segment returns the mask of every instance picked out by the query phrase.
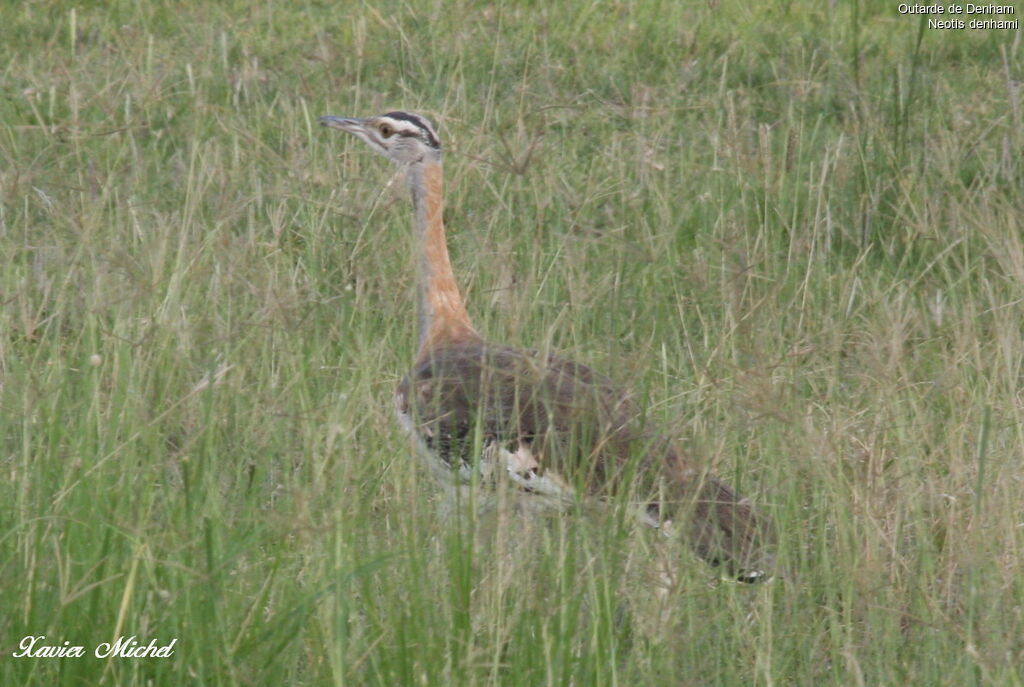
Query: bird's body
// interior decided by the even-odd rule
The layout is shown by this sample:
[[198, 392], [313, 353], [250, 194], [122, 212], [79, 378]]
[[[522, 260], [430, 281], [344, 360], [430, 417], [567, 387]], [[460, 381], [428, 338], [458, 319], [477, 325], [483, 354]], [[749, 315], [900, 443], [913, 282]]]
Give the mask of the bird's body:
[[447, 484], [478, 483], [488, 487], [505, 480], [524, 495], [523, 501], [540, 508], [565, 508], [580, 498], [622, 497], [634, 501], [640, 519], [654, 526], [681, 515], [689, 518], [688, 536], [698, 554], [715, 564], [721, 562], [746, 582], [764, 577], [770, 557], [765, 546], [770, 529], [766, 521], [721, 481], [696, 469], [677, 443], [652, 427], [635, 401], [605, 377], [582, 365], [549, 353], [518, 349], [487, 343], [474, 329], [456, 283], [448, 256], [442, 214], [443, 203], [440, 146], [434, 129], [424, 118], [402, 111], [364, 119], [324, 117], [322, 123], [354, 134], [405, 169], [415, 212], [419, 260], [419, 345], [413, 369], [401, 382], [395, 396], [400, 423], [414, 438], [437, 476]]

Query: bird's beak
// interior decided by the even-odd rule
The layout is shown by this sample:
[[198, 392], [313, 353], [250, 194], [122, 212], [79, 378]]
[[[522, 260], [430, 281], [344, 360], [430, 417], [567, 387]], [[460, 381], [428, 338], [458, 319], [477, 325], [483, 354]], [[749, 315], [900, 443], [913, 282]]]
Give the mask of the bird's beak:
[[333, 116], [323, 116], [319, 118], [320, 124], [327, 127], [337, 129], [351, 133], [356, 133], [364, 129], [366, 120], [362, 118], [349, 118]]

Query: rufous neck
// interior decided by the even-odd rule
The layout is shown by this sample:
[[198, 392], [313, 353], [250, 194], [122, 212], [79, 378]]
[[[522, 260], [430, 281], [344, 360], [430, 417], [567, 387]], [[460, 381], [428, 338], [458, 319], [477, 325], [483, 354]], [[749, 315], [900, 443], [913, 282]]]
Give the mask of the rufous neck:
[[448, 252], [443, 217], [443, 170], [439, 160], [425, 160], [408, 166], [407, 179], [414, 207], [417, 247], [420, 258], [418, 279], [419, 309], [419, 348], [418, 357], [423, 358], [435, 347], [444, 343], [479, 337], [473, 327], [453, 273]]

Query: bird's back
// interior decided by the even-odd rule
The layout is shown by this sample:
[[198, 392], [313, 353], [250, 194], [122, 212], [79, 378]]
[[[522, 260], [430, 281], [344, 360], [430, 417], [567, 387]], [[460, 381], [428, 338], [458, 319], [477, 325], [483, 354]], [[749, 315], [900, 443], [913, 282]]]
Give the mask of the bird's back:
[[769, 525], [726, 484], [695, 469], [677, 443], [652, 428], [636, 403], [607, 378], [588, 367], [551, 354], [486, 344], [475, 339], [445, 344], [425, 354], [399, 386], [396, 396], [401, 422], [419, 438], [441, 479], [484, 482], [504, 477], [540, 502], [564, 507], [579, 496], [616, 496], [625, 493], [644, 520], [655, 527], [690, 507], [690, 538], [698, 554], [714, 563], [726, 562], [737, 572], [764, 568], [764, 546], [771, 537]]
[[571, 485], [588, 493], [598, 492], [630, 455], [630, 448], [636, 439], [634, 405], [607, 379], [587, 367], [550, 354], [473, 342], [451, 343], [431, 351], [402, 382], [398, 390], [399, 410], [407, 415], [413, 427], [437, 458], [452, 469], [469, 470], [476, 463], [475, 448], [486, 457], [488, 451], [529, 452], [536, 464], [529, 467], [537, 474], [554, 472]]

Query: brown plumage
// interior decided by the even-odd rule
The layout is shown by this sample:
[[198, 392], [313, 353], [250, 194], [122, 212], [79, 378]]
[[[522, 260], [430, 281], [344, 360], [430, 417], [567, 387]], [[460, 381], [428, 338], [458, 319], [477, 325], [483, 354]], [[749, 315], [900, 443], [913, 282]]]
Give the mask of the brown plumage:
[[413, 368], [397, 389], [396, 404], [402, 425], [416, 437], [442, 480], [488, 482], [503, 472], [509, 481], [544, 505], [565, 508], [579, 496], [628, 498], [638, 503], [638, 515], [653, 527], [681, 517], [688, 518], [687, 534], [695, 552], [713, 564], [722, 563], [743, 582], [762, 579], [771, 571], [771, 529], [768, 521], [722, 481], [697, 469], [677, 443], [649, 424], [632, 398], [589, 367], [549, 354], [489, 344], [474, 330], [452, 272], [442, 218], [442, 171], [438, 138], [429, 122], [418, 115], [396, 112], [365, 119], [323, 117], [322, 124], [352, 133], [405, 169], [414, 207], [419, 250], [419, 347]]

